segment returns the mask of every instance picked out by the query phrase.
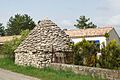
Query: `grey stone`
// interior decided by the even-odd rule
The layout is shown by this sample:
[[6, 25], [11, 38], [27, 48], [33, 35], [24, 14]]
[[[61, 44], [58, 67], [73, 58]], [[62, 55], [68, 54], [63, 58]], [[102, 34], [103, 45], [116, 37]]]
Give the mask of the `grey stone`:
[[54, 23], [50, 20], [44, 20], [42, 21], [37, 25], [36, 26], [29, 34], [27, 38], [23, 41], [15, 51], [15, 63], [19, 65], [23, 65], [32, 66], [39, 68], [45, 67], [49, 65], [50, 64], [53, 59], [54, 61], [53, 54], [57, 55], [57, 57], [61, 57], [63, 60], [60, 62], [65, 62], [64, 58], [67, 54], [65, 53], [72, 53], [72, 50], [70, 46], [68, 45], [71, 43], [71, 39], [66, 34], [63, 30], [62, 30]]

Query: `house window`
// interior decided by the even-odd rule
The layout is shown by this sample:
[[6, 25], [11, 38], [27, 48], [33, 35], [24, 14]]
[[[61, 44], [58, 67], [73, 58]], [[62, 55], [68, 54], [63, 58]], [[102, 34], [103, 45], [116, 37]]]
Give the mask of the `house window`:
[[95, 40], [94, 43], [96, 44], [97, 48], [100, 48], [100, 41], [99, 40]]
[[90, 41], [88, 42], [93, 42], [96, 46], [96, 47], [100, 49], [100, 41], [98, 40], [92, 40], [94, 41]]

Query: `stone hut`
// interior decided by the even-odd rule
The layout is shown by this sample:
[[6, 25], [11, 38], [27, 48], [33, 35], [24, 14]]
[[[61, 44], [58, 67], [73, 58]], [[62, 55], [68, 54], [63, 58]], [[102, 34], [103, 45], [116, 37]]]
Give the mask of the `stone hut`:
[[49, 65], [51, 63], [71, 63], [72, 55], [72, 50], [70, 46], [69, 45], [71, 44], [71, 40], [67, 34], [66, 36], [66, 33], [62, 30], [54, 23], [50, 20], [41, 20], [43, 21], [39, 21], [35, 28], [30, 32], [28, 36], [19, 46], [15, 51], [15, 63], [19, 65], [23, 65], [32, 66], [39, 68], [45, 67]]

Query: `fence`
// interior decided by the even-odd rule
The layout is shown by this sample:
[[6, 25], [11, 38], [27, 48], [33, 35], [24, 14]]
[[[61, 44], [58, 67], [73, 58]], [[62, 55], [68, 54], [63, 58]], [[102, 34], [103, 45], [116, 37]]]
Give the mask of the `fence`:
[[99, 77], [104, 79], [113, 80], [120, 80], [120, 70], [114, 70], [106, 69], [91, 67], [82, 66], [72, 65], [65, 64], [55, 63], [51, 63], [50, 66], [51, 67], [55, 69], [64, 70], [70, 70], [78, 74], [85, 75], [90, 75], [94, 77]]

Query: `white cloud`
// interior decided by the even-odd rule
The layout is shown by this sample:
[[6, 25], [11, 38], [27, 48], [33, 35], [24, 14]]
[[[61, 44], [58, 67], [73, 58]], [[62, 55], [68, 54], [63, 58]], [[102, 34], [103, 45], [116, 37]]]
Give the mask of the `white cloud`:
[[110, 8], [119, 9], [120, 9], [120, 0], [107, 0]]
[[99, 10], [99, 14], [98, 12], [99, 16], [98, 15], [96, 20], [98, 21], [95, 21], [99, 24], [108, 25], [120, 25], [120, 0], [104, 0], [104, 5], [100, 5], [102, 6], [97, 8]]
[[113, 16], [108, 20], [107, 24], [108, 24], [114, 27], [120, 37], [120, 25], [119, 27], [120, 23], [120, 13], [119, 15]]
[[58, 22], [62, 29], [74, 29], [75, 27], [74, 26], [75, 22], [69, 19], [70, 20], [63, 19], [65, 20], [58, 21]]
[[113, 25], [120, 25], [120, 13], [119, 15], [113, 16], [108, 20], [108, 24]]
[[61, 23], [62, 25], [67, 26], [73, 26], [75, 24], [71, 21], [67, 20], [63, 20]]
[[103, 4], [101, 4], [101, 5], [97, 7], [97, 10], [101, 11], [101, 13], [108, 13], [109, 11], [112, 12], [107, 15], [112, 14], [113, 14], [117, 12], [120, 12], [120, 0], [103, 0]]

